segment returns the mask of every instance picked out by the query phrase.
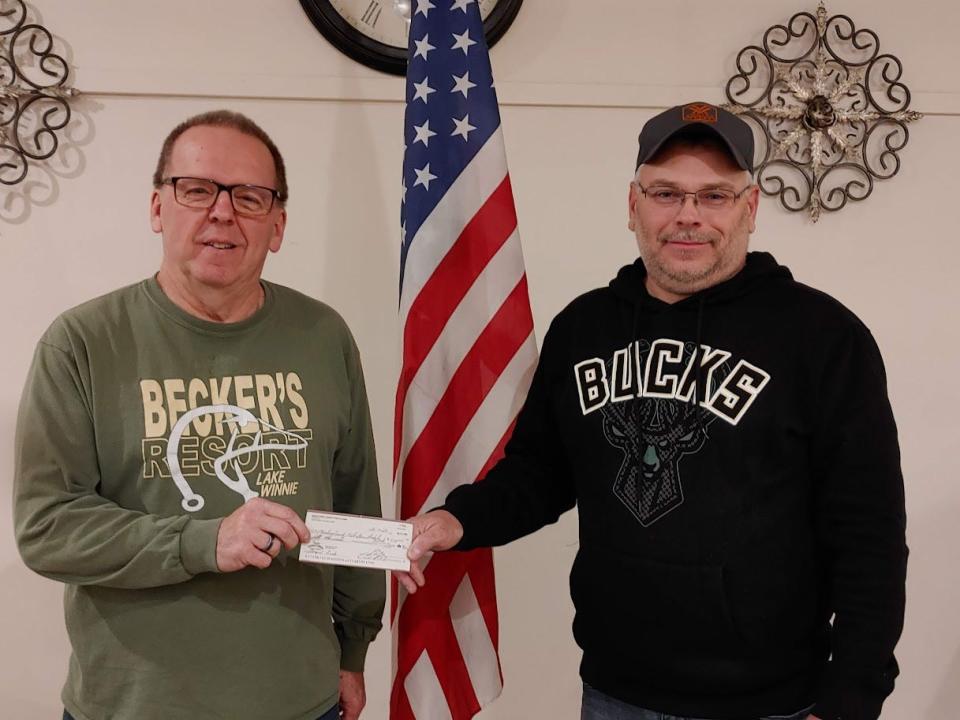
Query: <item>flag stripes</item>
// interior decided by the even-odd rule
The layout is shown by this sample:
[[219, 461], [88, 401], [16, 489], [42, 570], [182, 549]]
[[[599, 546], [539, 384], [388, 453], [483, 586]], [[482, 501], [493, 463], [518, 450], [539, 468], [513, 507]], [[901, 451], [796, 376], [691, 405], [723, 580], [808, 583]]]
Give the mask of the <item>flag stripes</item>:
[[[405, 519], [435, 508], [459, 484], [476, 482], [501, 456], [530, 383], [537, 355], [512, 186], [507, 170], [502, 132], [478, 4], [473, 0], [416, 0], [411, 18], [405, 125], [399, 315], [402, 341], [401, 368], [396, 393], [393, 464], [398, 517]], [[502, 691], [502, 678], [498, 654], [498, 624], [492, 550], [437, 554], [423, 567], [427, 586], [410, 596], [394, 581], [391, 586], [394, 668], [390, 720], [468, 720]]]

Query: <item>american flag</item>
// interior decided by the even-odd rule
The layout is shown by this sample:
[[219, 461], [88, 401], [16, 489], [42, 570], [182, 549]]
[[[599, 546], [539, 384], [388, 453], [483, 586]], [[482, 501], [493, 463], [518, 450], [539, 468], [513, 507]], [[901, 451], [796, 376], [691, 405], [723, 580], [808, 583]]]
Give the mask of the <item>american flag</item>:
[[[407, 78], [401, 227], [400, 314], [402, 333], [402, 367], [396, 397], [394, 471], [398, 517], [406, 519], [440, 505], [450, 489], [480, 479], [501, 455], [527, 391], [537, 357], [524, 265], [491, 68], [476, 0], [416, 0], [411, 25]], [[392, 582], [394, 668], [390, 720], [461, 720], [470, 718], [499, 695], [503, 685], [498, 654], [498, 626], [492, 552], [486, 549], [463, 553], [441, 553], [433, 556], [425, 570], [427, 585], [412, 596]]]

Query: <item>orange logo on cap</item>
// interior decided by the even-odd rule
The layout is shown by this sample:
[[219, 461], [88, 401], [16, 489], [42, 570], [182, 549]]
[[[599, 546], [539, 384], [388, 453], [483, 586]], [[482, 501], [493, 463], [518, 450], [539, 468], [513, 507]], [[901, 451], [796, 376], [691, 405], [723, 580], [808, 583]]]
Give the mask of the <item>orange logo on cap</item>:
[[685, 122], [698, 122], [714, 124], [718, 121], [718, 115], [717, 108], [707, 103], [693, 103], [682, 107], [682, 120]]

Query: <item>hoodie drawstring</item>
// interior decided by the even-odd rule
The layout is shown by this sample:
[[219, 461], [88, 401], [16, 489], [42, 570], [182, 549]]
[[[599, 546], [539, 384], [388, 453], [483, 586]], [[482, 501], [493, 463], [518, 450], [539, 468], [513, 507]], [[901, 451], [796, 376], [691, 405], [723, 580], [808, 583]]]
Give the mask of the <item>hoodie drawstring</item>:
[[701, 432], [705, 433], [705, 429], [703, 415], [699, 406], [700, 398], [700, 389], [704, 380], [702, 376], [702, 366], [700, 359], [703, 321], [705, 305], [705, 297], [701, 296], [698, 303], [695, 340], [695, 346], [692, 360], [695, 373], [693, 400], [694, 411], [697, 415], [698, 427]]

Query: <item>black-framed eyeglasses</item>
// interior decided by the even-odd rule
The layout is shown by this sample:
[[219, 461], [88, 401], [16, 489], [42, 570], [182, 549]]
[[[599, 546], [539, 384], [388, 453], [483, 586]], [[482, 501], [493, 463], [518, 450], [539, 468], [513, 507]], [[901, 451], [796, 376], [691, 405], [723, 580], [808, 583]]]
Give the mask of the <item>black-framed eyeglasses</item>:
[[645, 189], [639, 182], [635, 182], [641, 193], [657, 205], [664, 207], [680, 208], [687, 196], [693, 196], [695, 206], [703, 209], [714, 210], [723, 210], [728, 209], [746, 192], [754, 185], [750, 184], [738, 192], [724, 188], [705, 188], [695, 191], [686, 191], [670, 186], [652, 186]]
[[226, 185], [209, 179], [179, 176], [164, 179], [162, 183], [173, 185], [174, 197], [179, 204], [192, 208], [208, 209], [215, 204], [221, 192], [228, 192], [234, 211], [238, 214], [248, 216], [264, 216], [270, 212], [279, 193], [274, 189], [257, 185], [245, 184]]

